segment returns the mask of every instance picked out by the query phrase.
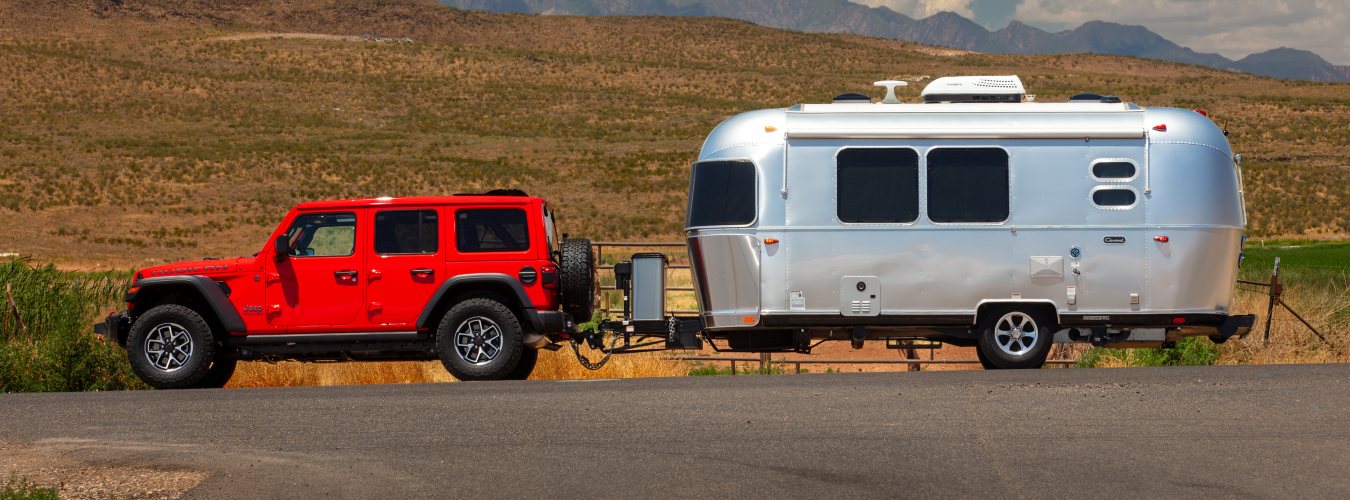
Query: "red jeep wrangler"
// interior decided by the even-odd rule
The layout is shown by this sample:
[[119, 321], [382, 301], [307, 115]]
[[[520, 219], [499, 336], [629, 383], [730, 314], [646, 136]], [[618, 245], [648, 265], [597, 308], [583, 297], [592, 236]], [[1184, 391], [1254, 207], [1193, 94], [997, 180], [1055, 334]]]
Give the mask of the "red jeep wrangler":
[[135, 374], [155, 388], [221, 387], [228, 381], [238, 360], [439, 360], [459, 380], [525, 379], [533, 369], [539, 348], [548, 346], [593, 314], [594, 261], [588, 239], [558, 239], [551, 207], [544, 201], [515, 190], [501, 190], [482, 195], [344, 200], [307, 203], [292, 208], [261, 252], [250, 257], [177, 263], [139, 270], [126, 296], [127, 308], [94, 326], [96, 332], [126, 348]]

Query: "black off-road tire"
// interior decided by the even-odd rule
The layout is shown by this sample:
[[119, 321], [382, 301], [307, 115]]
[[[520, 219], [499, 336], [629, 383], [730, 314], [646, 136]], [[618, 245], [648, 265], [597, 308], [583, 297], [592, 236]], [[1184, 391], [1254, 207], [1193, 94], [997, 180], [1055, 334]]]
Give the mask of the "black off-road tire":
[[596, 274], [594, 256], [590, 240], [579, 238], [563, 239], [560, 262], [561, 300], [564, 312], [570, 314], [573, 320], [578, 323], [589, 322], [594, 311], [595, 293], [595, 278]]
[[237, 360], [232, 357], [221, 356], [218, 351], [217, 358], [212, 363], [205, 375], [194, 387], [199, 388], [223, 388], [229, 381], [236, 369], [237, 365]]
[[507, 378], [507, 380], [527, 380], [535, 367], [537, 363], [539, 355], [539, 351], [531, 348], [526, 348], [522, 350], [520, 359], [515, 369]]
[[[1037, 308], [1015, 307], [1007, 307], [989, 311], [981, 320], [979, 327], [980, 335], [977, 348], [984, 359], [989, 365], [985, 368], [1002, 369], [1035, 369], [1043, 366], [1048, 356], [1054, 341], [1054, 333], [1058, 329], [1052, 316]], [[1034, 341], [1024, 340], [1015, 340], [1012, 335], [1004, 335], [1004, 330], [1013, 330], [1013, 326], [1023, 332], [1034, 332]], [[1006, 350], [1000, 343], [1011, 348]]]
[[[525, 348], [522, 342], [522, 329], [517, 318], [509, 308], [498, 301], [486, 298], [472, 298], [459, 303], [450, 309], [439, 324], [436, 333], [436, 348], [442, 363], [451, 374], [461, 381], [503, 380], [509, 378], [517, 368]], [[484, 342], [475, 346], [473, 341], [475, 332], [482, 334]], [[476, 320], [478, 325], [470, 324]], [[469, 345], [463, 345], [467, 339]]]
[[[166, 304], [149, 309], [132, 324], [126, 346], [131, 367], [138, 377], [148, 385], [158, 389], [178, 389], [195, 387], [206, 375], [215, 357], [216, 346], [211, 327], [196, 311], [182, 305]], [[150, 348], [164, 345], [153, 339], [164, 339], [168, 337], [183, 344], [168, 351], [180, 354], [170, 359], [148, 353]], [[150, 357], [156, 358], [161, 364], [157, 365]], [[185, 353], [185, 359], [178, 360]]]

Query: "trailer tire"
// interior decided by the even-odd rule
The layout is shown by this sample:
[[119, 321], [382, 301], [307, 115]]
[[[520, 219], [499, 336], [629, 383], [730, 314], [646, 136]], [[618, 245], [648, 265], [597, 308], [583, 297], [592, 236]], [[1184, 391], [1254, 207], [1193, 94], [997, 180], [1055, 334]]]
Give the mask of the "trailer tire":
[[134, 373], [148, 385], [157, 389], [178, 389], [195, 387], [205, 376], [215, 356], [215, 342], [211, 327], [200, 314], [190, 308], [176, 304], [163, 304], [150, 309], [140, 316], [131, 327], [127, 344], [128, 358]]
[[998, 368], [989, 361], [982, 348], [981, 350], [978, 345], [976, 351], [978, 360], [980, 364], [984, 370], [993, 370]]
[[562, 241], [560, 262], [561, 300], [564, 312], [570, 314], [573, 320], [578, 323], [590, 321], [594, 310], [595, 287], [595, 261], [590, 239], [570, 238]]
[[1053, 321], [1053, 317], [1038, 309], [1032, 308], [1012, 307], [992, 310], [981, 320], [979, 342], [977, 348], [983, 360], [996, 369], [1034, 369], [1043, 366], [1053, 343], [1054, 333], [1057, 329]]
[[472, 298], [459, 303], [450, 309], [439, 324], [436, 333], [436, 348], [443, 365], [453, 376], [462, 381], [502, 380], [511, 377], [520, 360], [522, 351], [527, 350], [522, 343], [522, 329], [516, 315], [504, 304], [488, 298]]

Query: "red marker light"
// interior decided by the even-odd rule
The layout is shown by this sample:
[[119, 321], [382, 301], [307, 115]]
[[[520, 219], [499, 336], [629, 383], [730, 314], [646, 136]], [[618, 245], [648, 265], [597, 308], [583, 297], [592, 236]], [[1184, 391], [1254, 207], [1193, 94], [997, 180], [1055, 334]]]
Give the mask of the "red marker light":
[[1185, 318], [1183, 317], [1176, 317], [1172, 318], [1172, 323], [1177, 325], [1184, 324], [1185, 322]]
[[1152, 126], [1153, 130], [1162, 132], [1166, 132], [1167, 128], [1166, 124], [1158, 124], [1153, 127]]
[[1203, 116], [1207, 117], [1209, 116], [1206, 110], [1202, 109], [1195, 109], [1194, 111], [1199, 114]]
[[1157, 236], [1153, 239], [1158, 242], [1165, 243], [1169, 242], [1169, 237], [1164, 235], [1160, 236]]

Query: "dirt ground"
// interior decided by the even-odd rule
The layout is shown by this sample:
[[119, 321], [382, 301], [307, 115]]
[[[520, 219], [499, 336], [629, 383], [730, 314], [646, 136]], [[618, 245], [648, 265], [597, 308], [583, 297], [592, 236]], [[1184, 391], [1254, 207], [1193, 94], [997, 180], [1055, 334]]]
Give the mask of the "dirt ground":
[[96, 445], [80, 440], [44, 440], [29, 446], [0, 441], [0, 480], [24, 480], [46, 487], [57, 487], [61, 498], [78, 499], [156, 499], [179, 498], [208, 477], [208, 473], [190, 470], [173, 470], [120, 463], [103, 463], [94, 458], [102, 444]]

